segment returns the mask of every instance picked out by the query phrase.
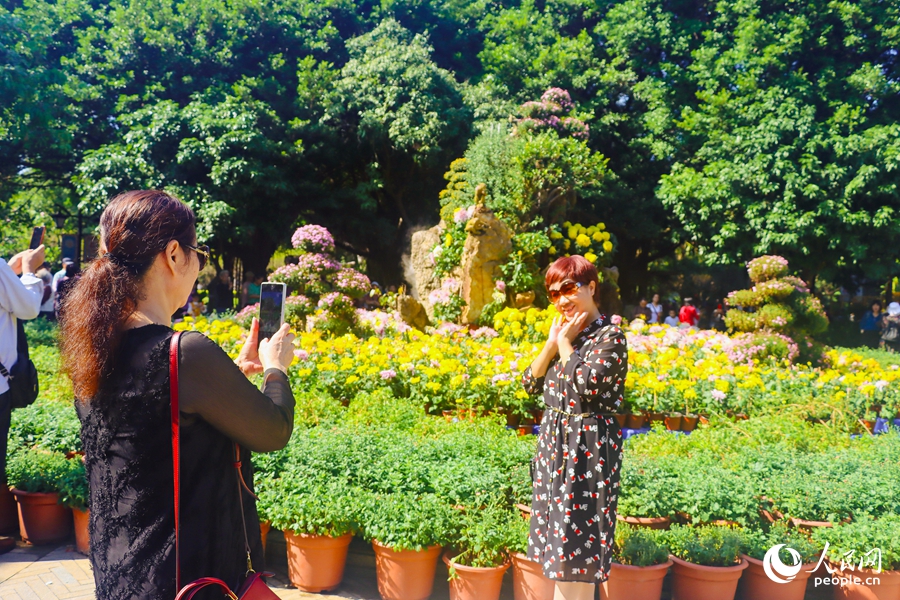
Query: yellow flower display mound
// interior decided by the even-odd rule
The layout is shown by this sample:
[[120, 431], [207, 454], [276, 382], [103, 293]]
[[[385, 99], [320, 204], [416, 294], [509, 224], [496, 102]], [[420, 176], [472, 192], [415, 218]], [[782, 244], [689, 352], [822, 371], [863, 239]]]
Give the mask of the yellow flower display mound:
[[[798, 416], [826, 420], [851, 428], [875, 404], [883, 417], [892, 418], [897, 414], [900, 395], [900, 370], [846, 349], [827, 352], [828, 366], [816, 368], [777, 360], [755, 361], [746, 357], [739, 335], [652, 325], [636, 320], [625, 328], [630, 353], [625, 412], [676, 412], [721, 415], [730, 411], [752, 415], [787, 411]], [[335, 398], [348, 401], [361, 392], [389, 387], [395, 396], [415, 398], [432, 414], [470, 407], [486, 412], [500, 409], [523, 416], [543, 407], [539, 397], [529, 397], [520, 386], [520, 376], [541, 349], [556, 311], [552, 309], [505, 309], [495, 316], [492, 328], [472, 329], [447, 323], [424, 332], [413, 330], [397, 333], [387, 329], [383, 336], [358, 337], [352, 333], [330, 339], [320, 332], [300, 332], [297, 339], [296, 359], [290, 374], [305, 388], [319, 386]], [[235, 357], [247, 332], [231, 320], [187, 319], [175, 328], [201, 330]]]

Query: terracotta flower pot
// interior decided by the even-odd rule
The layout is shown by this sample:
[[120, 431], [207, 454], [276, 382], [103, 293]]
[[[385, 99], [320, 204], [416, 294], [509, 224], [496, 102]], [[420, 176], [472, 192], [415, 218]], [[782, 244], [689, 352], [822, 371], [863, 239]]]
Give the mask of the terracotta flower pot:
[[792, 517], [788, 520], [792, 526], [799, 529], [803, 529], [810, 531], [816, 528], [829, 528], [833, 526], [832, 522], [822, 521], [810, 521]]
[[773, 598], [780, 600], [803, 600], [806, 592], [807, 581], [812, 574], [812, 570], [816, 567], [815, 563], [803, 564], [799, 573], [787, 583], [778, 583], [770, 579], [765, 573], [762, 561], [742, 554], [742, 558], [748, 562], [748, 567], [739, 582], [737, 597], [741, 600], [769, 600]]
[[530, 520], [531, 514], [531, 507], [520, 503], [517, 503], [515, 506], [520, 512], [525, 520]]
[[625, 427], [631, 429], [639, 429], [643, 427], [645, 420], [645, 416], [642, 414], [627, 414], [626, 417], [626, 422]]
[[644, 567], [639, 567], [612, 563], [609, 578], [600, 585], [600, 600], [659, 600], [662, 594], [663, 582], [669, 567], [674, 563], [670, 560], [663, 564]]
[[498, 567], [472, 567], [453, 563], [450, 553], [445, 553], [442, 558], [445, 564], [456, 571], [456, 576], [449, 581], [450, 600], [499, 600], [504, 574], [510, 565], [508, 560]]
[[72, 512], [74, 524], [76, 545], [76, 550], [83, 555], [89, 555], [89, 518], [90, 510], [82, 511], [72, 507]]
[[21, 535], [24, 540], [36, 545], [55, 543], [63, 540], [69, 536], [72, 530], [72, 513], [70, 509], [58, 504], [58, 493], [34, 493], [11, 489], [18, 506], [19, 523]]
[[[845, 572], [839, 571], [839, 564], [832, 564], [832, 569], [838, 571], [826, 577], [837, 578], [844, 577], [850, 579], [850, 582], [832, 586], [834, 600], [900, 600], [900, 571], [884, 571], [877, 573], [869, 569], [861, 569], [849, 570]], [[866, 584], [866, 579], [876, 577], [880, 580], [878, 584]]]
[[297, 534], [290, 531], [284, 531], [287, 550], [288, 572], [291, 583], [302, 591], [315, 593], [332, 590], [338, 587], [342, 581], [348, 550], [352, 537], [350, 533], [337, 537]]
[[267, 544], [267, 538], [268, 534], [271, 529], [271, 523], [268, 521], [261, 521], [260, 523], [261, 545], [262, 543], [263, 554], [265, 555]]
[[873, 434], [876, 422], [875, 420], [859, 419], [859, 423], [863, 426], [867, 433]]
[[666, 429], [670, 431], [679, 431], [681, 428], [681, 422], [682, 418], [681, 415], [675, 414], [672, 415], [668, 415], [664, 418]]
[[665, 413], [650, 412], [646, 414], [648, 423], [657, 422], [663, 422], [665, 418]]
[[379, 593], [383, 600], [426, 600], [432, 593], [437, 562], [441, 552], [441, 546], [432, 546], [422, 551], [406, 550], [394, 550], [373, 540], [372, 544], [376, 555], [376, 572]]
[[748, 567], [748, 562], [742, 559], [739, 565], [724, 567], [713, 567], [693, 564], [673, 556], [669, 557], [674, 562], [673, 569], [672, 596], [673, 600], [733, 600], [735, 596], [738, 582], [743, 572]]
[[626, 425], [627, 419], [627, 415], [625, 414], [616, 413], [613, 415], [620, 427], [620, 428], [624, 428]]
[[514, 600], [553, 600], [555, 588], [555, 582], [545, 576], [540, 565], [530, 560], [523, 554], [516, 553], [511, 556], [513, 572], [513, 592]]
[[681, 419], [681, 430], [687, 432], [693, 431], [696, 427], [699, 420], [699, 416], [695, 415], [683, 415]]
[[617, 515], [617, 521], [624, 522], [632, 526], [641, 527], [658, 530], [669, 530], [671, 523], [671, 519], [668, 517], [634, 517]]
[[17, 505], [14, 498], [5, 483], [0, 486], [0, 535], [18, 534], [19, 528], [18, 514]]

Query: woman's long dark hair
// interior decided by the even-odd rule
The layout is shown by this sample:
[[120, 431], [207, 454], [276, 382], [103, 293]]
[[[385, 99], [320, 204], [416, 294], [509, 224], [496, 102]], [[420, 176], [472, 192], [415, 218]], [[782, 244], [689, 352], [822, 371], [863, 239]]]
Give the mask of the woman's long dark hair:
[[60, 341], [63, 365], [73, 382], [76, 398], [85, 401], [94, 398], [113, 368], [125, 321], [136, 309], [138, 301], [142, 299], [142, 280], [158, 255], [171, 240], [176, 240], [183, 246], [193, 244], [195, 234], [195, 217], [191, 209], [175, 197], [159, 190], [142, 190], [123, 193], [114, 198], [105, 209], [100, 219], [101, 249], [106, 252], [90, 264], [76, 285], [67, 295], [60, 309]]

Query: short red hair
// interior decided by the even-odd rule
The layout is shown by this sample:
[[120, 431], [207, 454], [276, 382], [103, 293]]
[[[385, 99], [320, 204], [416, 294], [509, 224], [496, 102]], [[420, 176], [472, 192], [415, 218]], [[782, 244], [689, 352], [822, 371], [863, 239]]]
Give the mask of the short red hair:
[[569, 279], [573, 281], [582, 283], [588, 285], [591, 281], [595, 282], [594, 301], [599, 307], [600, 289], [600, 283], [597, 269], [592, 263], [582, 256], [578, 255], [573, 255], [566, 257], [561, 257], [549, 266], [545, 278], [545, 286], [548, 290], [552, 284]]

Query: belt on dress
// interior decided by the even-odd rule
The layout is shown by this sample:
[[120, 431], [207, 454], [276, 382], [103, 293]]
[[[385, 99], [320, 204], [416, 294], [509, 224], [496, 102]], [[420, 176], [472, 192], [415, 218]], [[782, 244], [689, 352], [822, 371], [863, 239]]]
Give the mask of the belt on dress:
[[558, 409], [554, 407], [547, 405], [546, 407], [552, 411], [569, 416], [586, 418], [591, 417], [595, 417], [599, 418], [601, 415], [594, 413], [572, 413]]

